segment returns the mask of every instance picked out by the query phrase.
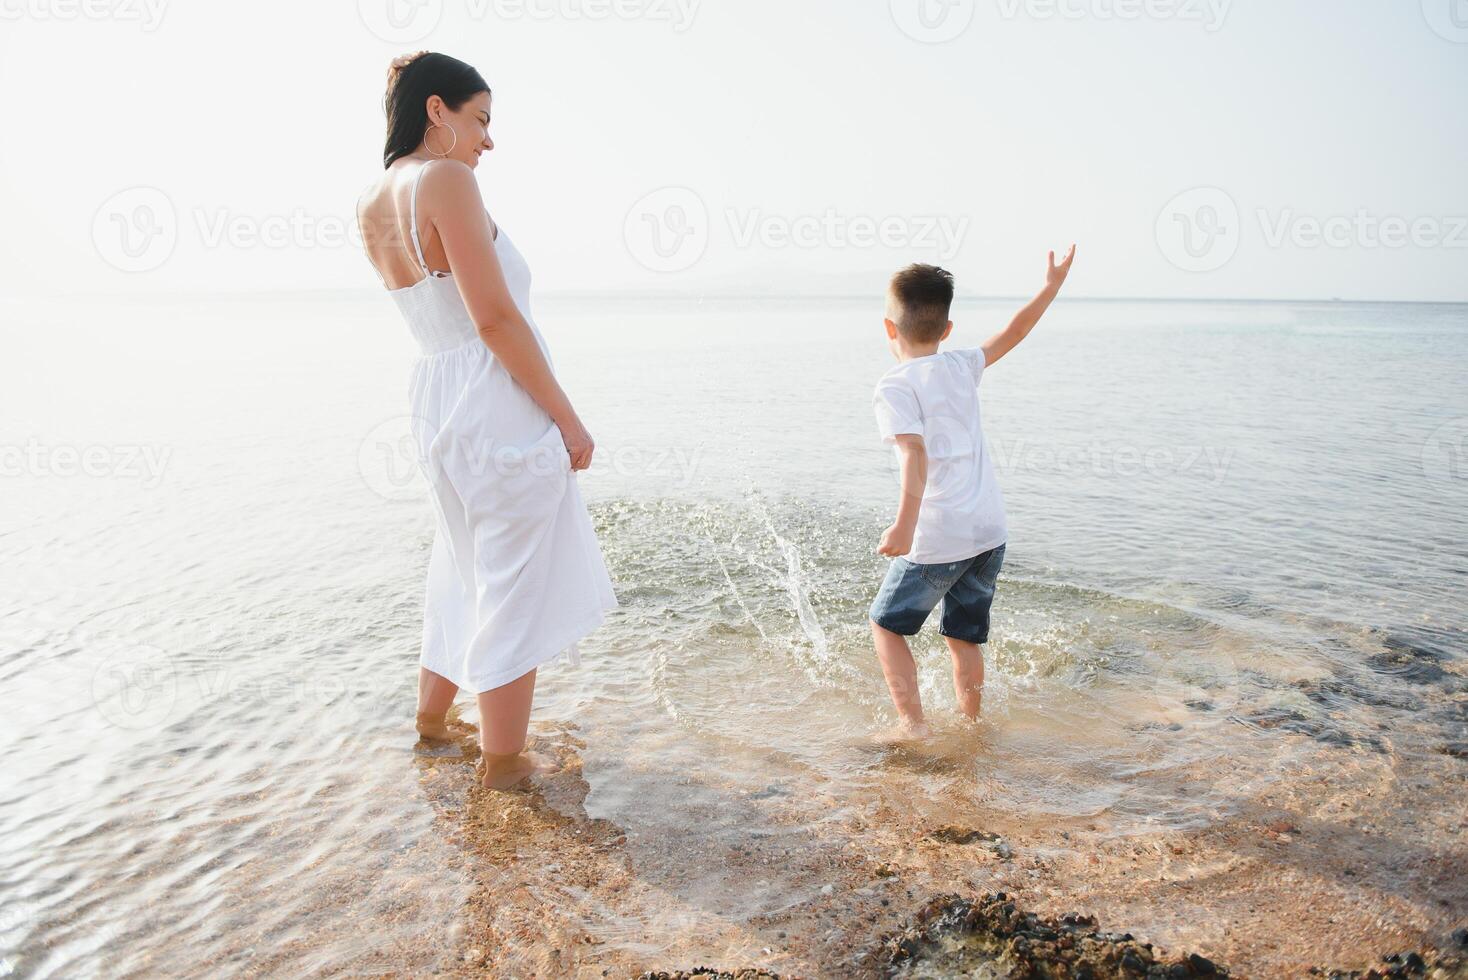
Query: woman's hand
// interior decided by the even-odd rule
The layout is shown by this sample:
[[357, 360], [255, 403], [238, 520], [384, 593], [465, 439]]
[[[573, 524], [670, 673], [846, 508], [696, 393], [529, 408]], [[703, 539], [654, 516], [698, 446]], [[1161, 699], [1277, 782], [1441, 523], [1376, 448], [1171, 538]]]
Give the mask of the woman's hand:
[[594, 440], [578, 419], [567, 425], [560, 426], [563, 441], [570, 457], [572, 471], [586, 470], [591, 465], [594, 449]]
[[447, 263], [464, 304], [485, 346], [560, 430], [573, 471], [590, 467], [595, 444], [556, 379], [535, 333], [512, 297], [494, 245], [494, 236], [478, 184], [469, 165], [452, 159], [426, 162], [418, 205], [420, 215], [426, 212], [442, 244]]
[[401, 55], [393, 59], [387, 73], [388, 81], [391, 82], [395, 77], [397, 73], [417, 59], [430, 52], [423, 50], [407, 54]]

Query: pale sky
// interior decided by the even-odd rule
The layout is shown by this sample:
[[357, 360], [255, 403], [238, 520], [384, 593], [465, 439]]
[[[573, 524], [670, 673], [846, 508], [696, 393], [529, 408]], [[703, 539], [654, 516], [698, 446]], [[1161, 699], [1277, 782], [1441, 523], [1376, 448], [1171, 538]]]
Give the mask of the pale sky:
[[1468, 300], [1468, 133], [1460, 100], [1468, 88], [1468, 1], [1426, 0], [1340, 4], [1283, 0], [356, 0], [224, 4], [202, 0], [0, 0], [0, 93], [7, 130], [0, 152], [5, 227], [0, 286], [12, 294], [375, 288], [376, 280], [347, 232], [358, 192], [380, 172], [382, 75], [392, 54], [422, 46], [475, 63], [495, 90], [495, 149], [478, 172], [490, 209], [529, 258], [541, 291], [868, 293], [906, 261], [936, 261], [954, 270], [964, 293], [1015, 296], [1039, 288], [1046, 250], [1079, 241], [1082, 253], [1068, 289], [1076, 296]]

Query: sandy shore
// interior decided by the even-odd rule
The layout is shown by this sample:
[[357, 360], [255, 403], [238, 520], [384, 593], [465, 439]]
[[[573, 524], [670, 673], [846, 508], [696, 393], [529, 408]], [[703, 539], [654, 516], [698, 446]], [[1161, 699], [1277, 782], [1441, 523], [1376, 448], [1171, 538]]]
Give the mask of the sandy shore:
[[[980, 826], [956, 799], [951, 818], [905, 805], [906, 776], [924, 763], [896, 754], [871, 806], [831, 822], [842, 801], [782, 786], [718, 797], [724, 820], [759, 810], [763, 827], [774, 817], [785, 832], [758, 831], [736, 847], [707, 847], [694, 820], [678, 832], [642, 836], [588, 815], [579, 741], [572, 729], [540, 732], [531, 745], [560, 766], [524, 792], [485, 792], [474, 781], [472, 728], [464, 727], [462, 740], [449, 756], [420, 757], [421, 783], [449, 838], [464, 849], [474, 883], [452, 968], [463, 975], [628, 977], [656, 971], [759, 970], [786, 976], [883, 976], [905, 967], [917, 975], [957, 975], [935, 961], [925, 969], [893, 961], [894, 943], [914, 935], [950, 897], [1003, 893], [1012, 905], [1058, 924], [1098, 922], [1102, 935], [1130, 933], [1163, 965], [1199, 956], [1238, 977], [1302, 976], [1311, 972], [1388, 970], [1383, 956], [1419, 952], [1438, 976], [1463, 975], [1461, 933], [1468, 904], [1468, 871], [1462, 850], [1412, 847], [1382, 821], [1396, 813], [1390, 800], [1332, 783], [1325, 772], [1271, 784], [1237, 811], [1199, 830], [1114, 835], [1093, 820], [1025, 822], [990, 813]], [[1421, 840], [1461, 840], [1465, 817], [1462, 811], [1424, 815]], [[713, 768], [677, 777], [702, 794], [720, 789]]]

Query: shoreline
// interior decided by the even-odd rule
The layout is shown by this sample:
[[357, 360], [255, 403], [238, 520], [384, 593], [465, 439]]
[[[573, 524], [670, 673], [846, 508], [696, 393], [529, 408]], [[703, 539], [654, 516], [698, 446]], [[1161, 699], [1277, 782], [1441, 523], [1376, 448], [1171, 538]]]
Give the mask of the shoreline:
[[[532, 734], [531, 747], [560, 765], [526, 790], [505, 793], [482, 790], [474, 779], [473, 727], [463, 724], [455, 756], [418, 757], [421, 785], [444, 830], [461, 845], [473, 884], [458, 945], [445, 968], [454, 975], [887, 977], [920, 962], [923, 976], [969, 975], [956, 948], [1013, 949], [1016, 916], [1078, 935], [1104, 926], [1084, 944], [1090, 955], [1045, 960], [1074, 967], [1085, 958], [1093, 977], [1132, 975], [1142, 952], [1168, 970], [1194, 957], [1232, 976], [1468, 976], [1463, 949], [1453, 949], [1466, 894], [1461, 856], [1443, 855], [1439, 869], [1395, 891], [1342, 856], [1366, 845], [1365, 838], [1321, 841], [1326, 829], [1293, 790], [1295, 807], [1269, 798], [1205, 828], [1103, 839], [1084, 820], [1031, 822], [997, 817], [987, 825], [928, 823], [887, 802], [875, 809], [875, 820], [844, 820], [837, 828], [801, 826], [806, 806], [826, 807], [817, 789], [807, 801], [782, 786], [725, 798], [735, 820], [741, 807], [775, 808], [792, 826], [791, 838], [755, 832], [727, 853], [700, 852], [696, 827], [680, 840], [649, 841], [584, 809], [589, 791], [574, 725]], [[807, 898], [766, 910], [739, 900], [742, 894], [759, 895], [775, 874]], [[1032, 976], [1071, 976], [1046, 967], [1030, 967]], [[1420, 957], [1427, 974], [1405, 967], [1409, 955]], [[1383, 956], [1401, 956], [1395, 974]]]

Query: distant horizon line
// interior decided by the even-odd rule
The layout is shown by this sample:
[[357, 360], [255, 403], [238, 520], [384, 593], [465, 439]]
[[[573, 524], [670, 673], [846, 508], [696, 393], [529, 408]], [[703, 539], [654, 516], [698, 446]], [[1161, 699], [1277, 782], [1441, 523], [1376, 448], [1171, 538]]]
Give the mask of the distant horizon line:
[[[535, 299], [680, 300], [694, 302], [709, 300], [868, 300], [880, 302], [881, 296], [861, 293], [768, 291], [740, 292], [677, 290], [642, 290], [566, 289], [536, 291]], [[183, 290], [162, 292], [118, 291], [73, 292], [70, 299], [98, 301], [143, 298], [160, 301], [217, 298], [233, 300], [276, 298], [293, 295], [313, 299], [361, 297], [383, 293], [379, 286], [364, 285], [359, 287], [313, 288], [280, 288], [261, 291], [213, 290]], [[1468, 306], [1468, 298], [1452, 300], [1424, 299], [1375, 299], [1260, 297], [1118, 296], [1066, 295], [1065, 299], [1072, 302], [1107, 303], [1225, 303], [1248, 304], [1417, 305]], [[973, 302], [1028, 301], [1031, 295], [958, 293], [954, 302]], [[7, 298], [15, 300], [43, 299], [54, 302], [56, 297], [10, 292]]]

